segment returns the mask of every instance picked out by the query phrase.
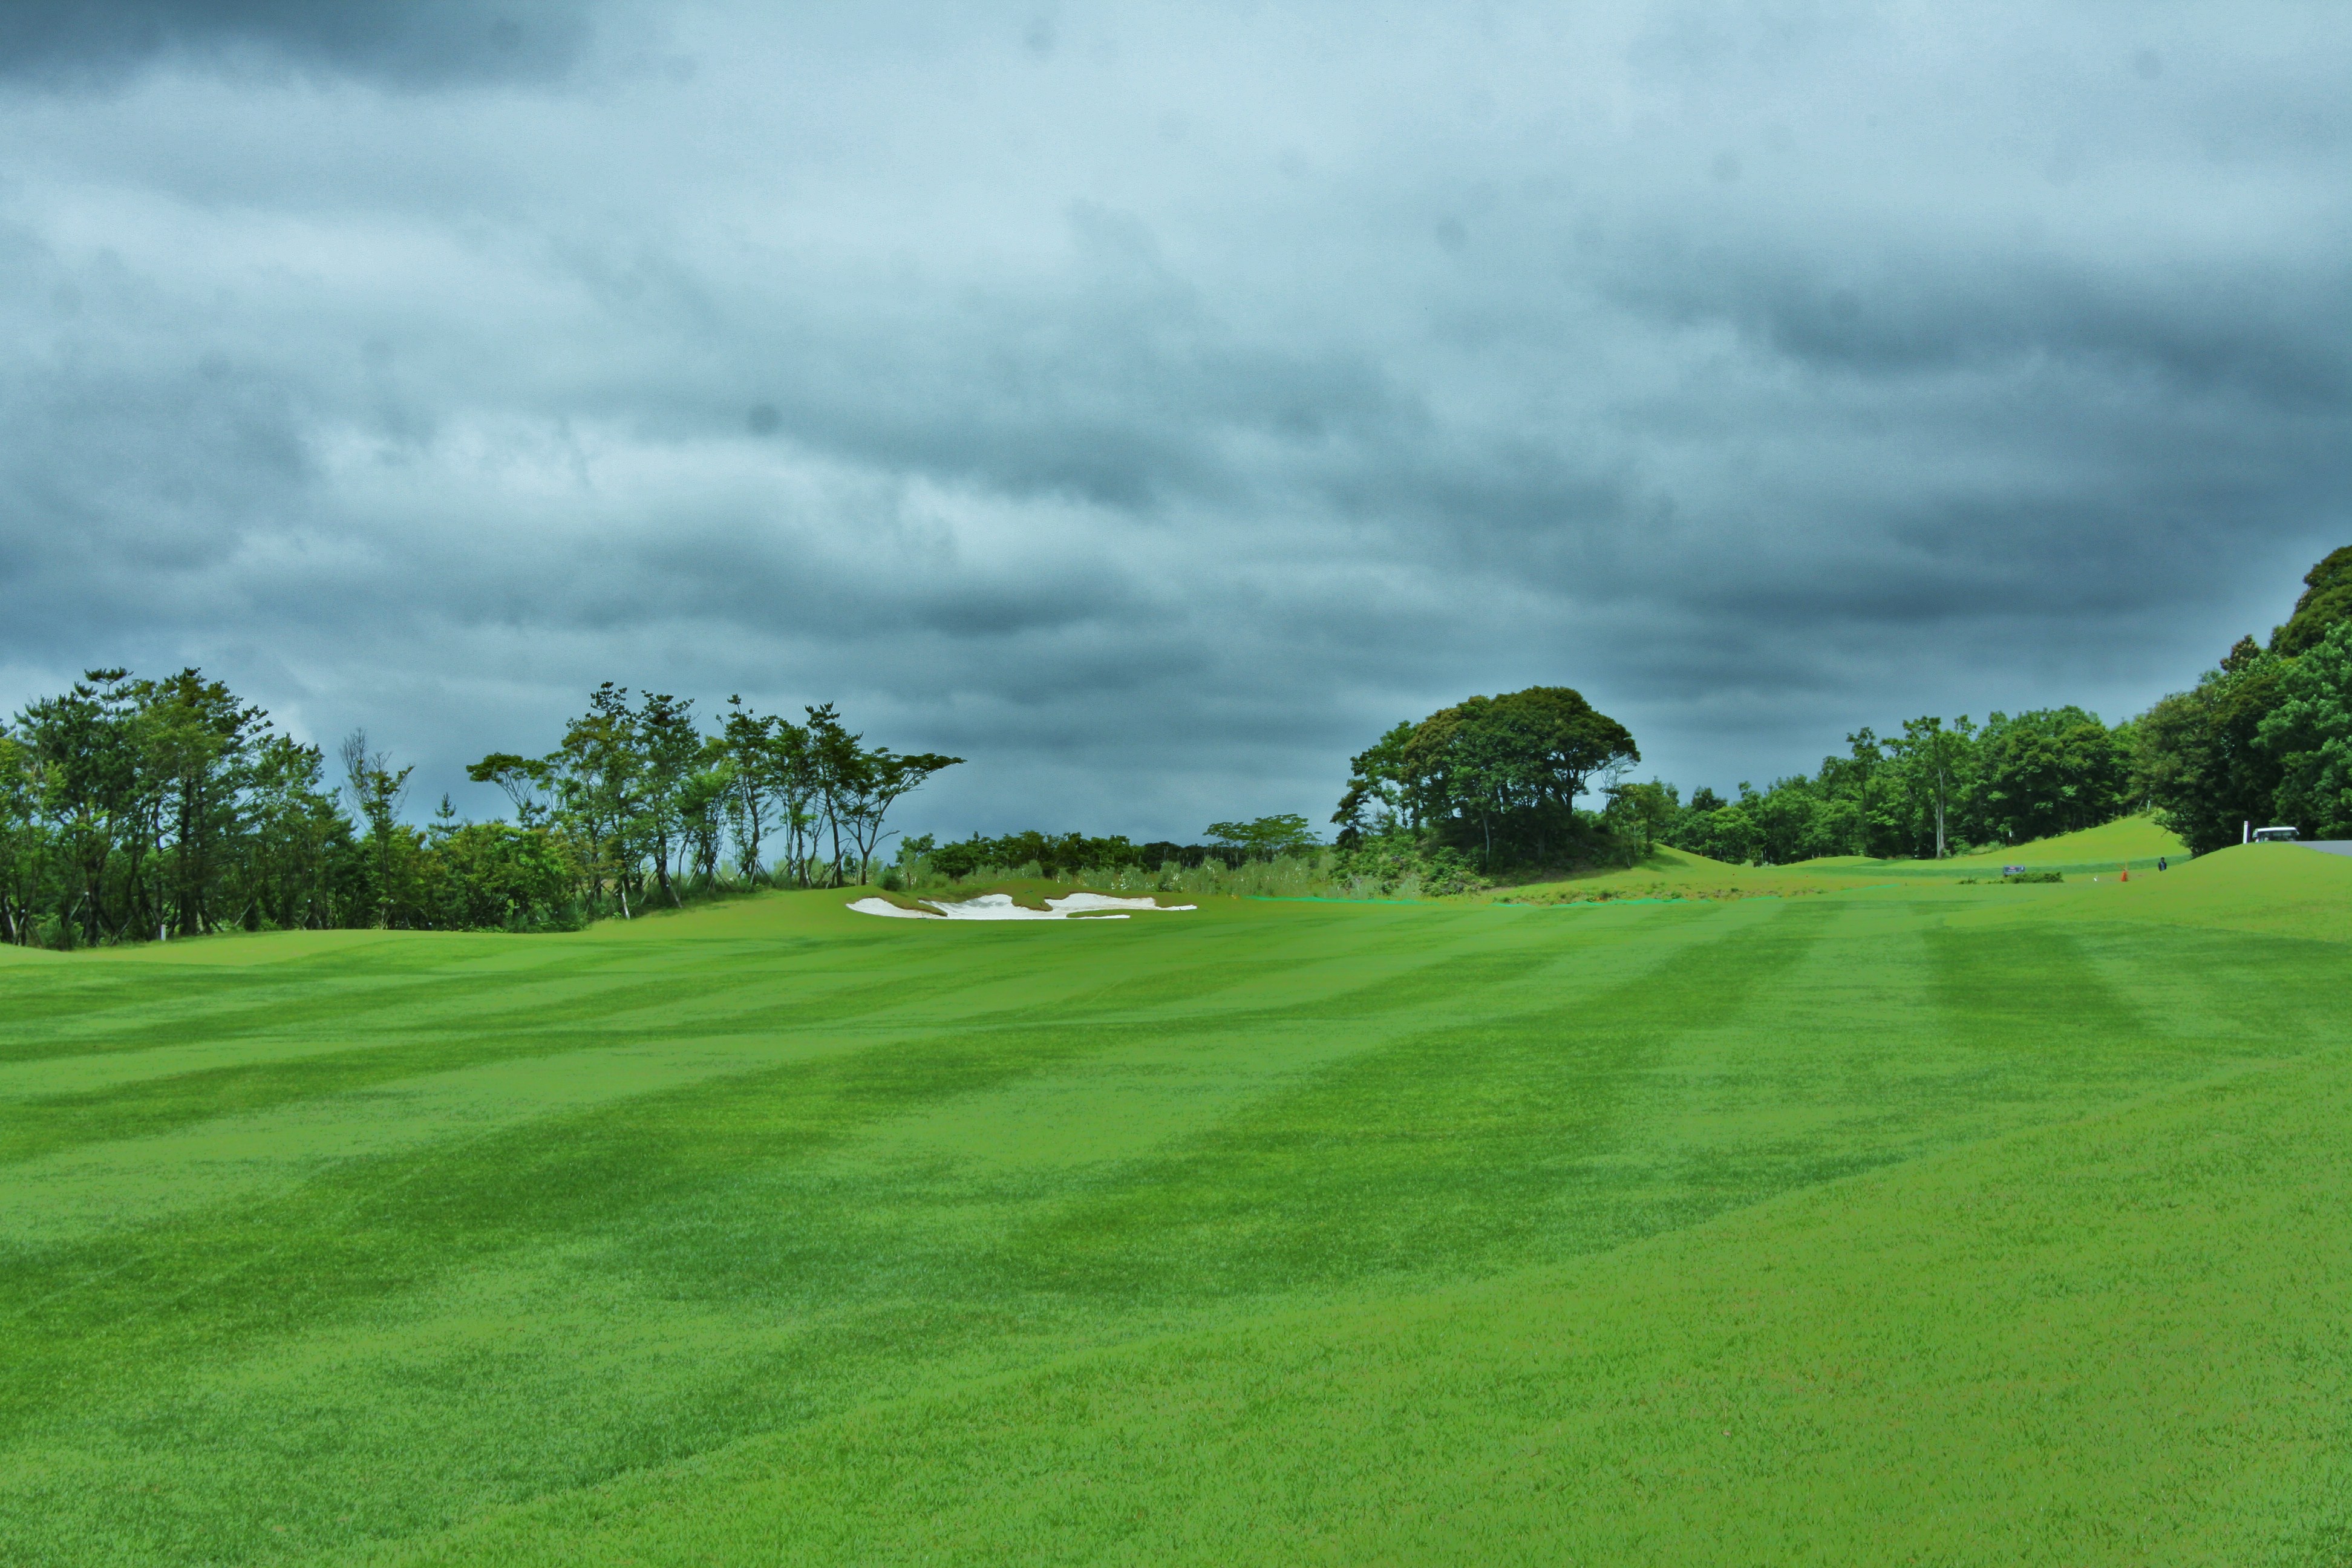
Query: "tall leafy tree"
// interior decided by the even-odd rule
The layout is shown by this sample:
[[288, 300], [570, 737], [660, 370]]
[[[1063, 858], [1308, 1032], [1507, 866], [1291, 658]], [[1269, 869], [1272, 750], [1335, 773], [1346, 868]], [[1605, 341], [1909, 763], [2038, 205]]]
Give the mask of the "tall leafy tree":
[[1419, 828], [1418, 799], [1409, 786], [1411, 751], [1417, 726], [1410, 721], [1396, 724], [1371, 747], [1352, 758], [1349, 781], [1331, 820], [1339, 829], [1340, 847], [1351, 847], [1366, 835], [1384, 836], [1402, 829], [1409, 831]]
[[544, 818], [550, 808], [546, 798], [553, 788], [555, 776], [562, 763], [562, 752], [547, 759], [532, 759], [508, 752], [493, 752], [466, 769], [470, 781], [493, 784], [508, 796], [520, 825], [530, 826]]
[[2245, 637], [2191, 689], [2161, 699], [2135, 722], [2133, 737], [2134, 790], [2155, 806], [2159, 820], [2183, 838], [2196, 854], [2239, 842], [2248, 821], [2263, 822], [2272, 816], [2283, 774], [2277, 755], [2260, 737], [2263, 721], [2280, 703], [2283, 680], [2294, 661], [2259, 647]]
[[695, 769], [688, 774], [677, 791], [677, 813], [684, 850], [691, 861], [695, 880], [705, 889], [715, 884], [726, 834], [729, 807], [735, 798], [733, 765], [723, 737], [712, 736], [703, 742]]
[[2352, 546], [2336, 550], [2314, 566], [2305, 578], [2305, 591], [2299, 596], [2289, 620], [2273, 631], [2269, 650], [2283, 657], [2294, 658], [2319, 645], [2334, 627], [2352, 618]]
[[1608, 816], [1638, 838], [1642, 854], [1648, 855], [1664, 834], [1669, 831], [1683, 812], [1677, 787], [1654, 778], [1647, 783], [1624, 783], [1611, 787]]
[[2352, 838], [2352, 620], [2341, 620], [2292, 660], [2277, 678], [2275, 706], [2259, 721], [2257, 737], [2262, 749], [2276, 760], [2281, 778], [2274, 795], [2273, 816], [2323, 838]]
[[1988, 826], [2005, 842], [2019, 842], [2093, 826], [2118, 816], [2131, 795], [2128, 759], [2110, 731], [2094, 713], [2072, 706], [2021, 713], [2013, 718], [1996, 712], [1985, 727], [1981, 798]]
[[811, 883], [824, 796], [816, 723], [797, 726], [779, 716], [773, 723], [768, 743], [767, 788], [778, 827], [785, 835], [787, 858], [794, 880], [805, 888]]
[[[649, 847], [661, 895], [675, 907], [680, 902], [672, 882], [669, 861], [674, 849], [684, 847], [686, 790], [701, 757], [701, 737], [692, 716], [693, 700], [646, 692], [636, 716], [636, 737], [642, 750], [640, 814], [644, 836]], [[715, 803], [715, 795], [698, 803], [705, 807]]]
[[48, 846], [39, 814], [39, 779], [31, 748], [5, 724], [0, 724], [0, 935], [12, 943], [24, 944], [31, 941], [31, 921], [48, 866]]
[[161, 682], [140, 684], [142, 763], [152, 783], [152, 796], [171, 837], [171, 920], [176, 930], [197, 934], [215, 928], [213, 900], [229, 867], [228, 852], [242, 828], [241, 805], [249, 784], [252, 747], [266, 726], [266, 713], [243, 702], [221, 681], [205, 679], [197, 669], [186, 668]]
[[1950, 853], [1949, 828], [1954, 808], [1964, 799], [1973, 779], [1975, 725], [1966, 714], [1948, 726], [1939, 716], [1924, 716], [1904, 721], [1904, 735], [1893, 743], [1896, 764], [1908, 783], [1924, 817], [1932, 825], [1934, 858], [1944, 858]]
[[20, 717], [20, 727], [31, 746], [40, 783], [39, 804], [70, 877], [58, 887], [60, 931], [69, 932], [78, 922], [89, 942], [121, 932], [128, 920], [109, 920], [108, 872], [119, 844], [133, 837], [151, 792], [141, 775], [135, 726], [137, 697], [128, 671], [121, 668], [91, 670], [64, 695], [31, 704]]
[[240, 867], [240, 906], [231, 918], [289, 929], [324, 928], [341, 922], [337, 901], [338, 868], [352, 862], [356, 851], [350, 820], [338, 806], [325, 777], [325, 761], [320, 748], [273, 733], [257, 746], [247, 777], [247, 794]]
[[348, 795], [366, 826], [375, 925], [389, 929], [406, 889], [405, 851], [410, 841], [398, 816], [414, 767], [393, 768], [388, 754], [372, 748], [364, 730], [354, 730], [343, 740], [340, 752]]
[[1575, 802], [1597, 779], [1640, 760], [1631, 732], [1568, 688], [1537, 687], [1496, 697], [1475, 697], [1431, 715], [1401, 734], [1396, 729], [1360, 757], [1334, 819], [1343, 827], [1343, 846], [1360, 838], [1369, 816], [1388, 828], [1450, 827], [1494, 860], [1497, 836], [1542, 859], [1552, 844], [1575, 827]]
[[591, 693], [589, 710], [567, 723], [561, 747], [548, 761], [559, 805], [581, 838], [591, 900], [600, 899], [606, 885], [610, 886], [625, 919], [631, 917], [630, 896], [633, 880], [645, 850], [646, 794], [645, 766], [636, 711], [629, 705], [627, 690], [607, 680]]
[[836, 785], [836, 813], [855, 849], [860, 879], [864, 878], [884, 836], [884, 825], [889, 809], [899, 800], [947, 767], [961, 764], [961, 758], [935, 753], [895, 754], [885, 747], [860, 753], [844, 770]]
[[1872, 727], [1866, 726], [1846, 736], [1850, 750], [1843, 769], [1853, 793], [1853, 854], [1869, 856], [1877, 791], [1885, 761], [1885, 746]]
[[829, 886], [840, 886], [844, 883], [845, 804], [860, 790], [866, 760], [859, 735], [847, 731], [830, 703], [806, 709], [809, 762], [824, 833], [830, 838]]
[[739, 694], [729, 697], [729, 709], [719, 742], [728, 771], [723, 806], [737, 851], [739, 874], [748, 882], [759, 873], [761, 850], [768, 830], [774, 784], [771, 776], [776, 766], [775, 746], [777, 719], [751, 712]]

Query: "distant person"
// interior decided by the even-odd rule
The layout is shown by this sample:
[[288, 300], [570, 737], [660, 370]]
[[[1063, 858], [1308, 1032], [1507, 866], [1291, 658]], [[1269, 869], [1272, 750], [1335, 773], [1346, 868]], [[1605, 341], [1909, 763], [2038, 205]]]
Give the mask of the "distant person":
[[2168, 870], [2168, 859], [2161, 855], [2158, 859], [2158, 868], [2160, 871]]

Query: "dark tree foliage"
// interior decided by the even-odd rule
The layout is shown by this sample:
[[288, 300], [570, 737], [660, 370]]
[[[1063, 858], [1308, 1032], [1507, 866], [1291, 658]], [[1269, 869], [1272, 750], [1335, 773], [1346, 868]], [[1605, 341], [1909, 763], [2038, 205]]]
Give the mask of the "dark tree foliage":
[[1191, 870], [1213, 860], [1234, 869], [1253, 860], [1269, 860], [1282, 855], [1310, 853], [1318, 847], [1304, 818], [1294, 815], [1211, 825], [1209, 845], [1151, 841], [1138, 845], [1124, 836], [1096, 837], [1076, 833], [1051, 834], [1030, 830], [994, 837], [977, 834], [962, 841], [933, 846], [928, 838], [905, 846], [907, 855], [919, 855], [929, 871], [959, 880], [983, 871], [1007, 871], [1034, 866], [1041, 876], [1057, 879], [1086, 872], [1137, 868], [1157, 870], [1171, 865]]
[[2308, 837], [2352, 837], [2352, 547], [2333, 552], [2305, 576], [2305, 591], [2268, 649], [2244, 637], [2191, 689], [2165, 697], [2136, 720], [2110, 728], [2079, 707], [1993, 715], [1983, 727], [1927, 716], [1904, 722], [1902, 738], [1880, 742], [1866, 730], [1850, 737], [1850, 754], [1826, 758], [1818, 774], [1782, 779], [1760, 792], [1743, 783], [1734, 801], [1701, 790], [1655, 835], [1665, 843], [1727, 860], [1772, 863], [1847, 853], [1931, 856], [1964, 847], [2010, 844], [2093, 826], [2131, 811], [2150, 810], [2199, 854], [2240, 842], [2249, 826], [2293, 825]]
[[2021, 713], [2011, 719], [1997, 712], [1988, 722], [1982, 736], [1980, 816], [1983, 823], [2001, 843], [2017, 843], [2088, 828], [2124, 814], [2130, 797], [2130, 757], [2113, 732], [2094, 713], [2071, 706]]
[[63, 695], [32, 702], [0, 731], [0, 931], [11, 942], [69, 945], [199, 934], [225, 929], [351, 924], [366, 908], [369, 875], [351, 825], [332, 795], [318, 750], [272, 731], [264, 714], [193, 668], [153, 681], [117, 669], [92, 670]]
[[2192, 689], [2163, 698], [2137, 723], [2134, 742], [2135, 783], [2163, 820], [2200, 853], [2241, 841], [2249, 826], [2290, 825], [2313, 837], [2352, 837], [2352, 805], [2345, 797], [2352, 755], [2352, 664], [2344, 655], [2352, 633], [2352, 546], [2334, 551], [2312, 568], [2290, 619], [2274, 631], [2267, 649], [2244, 637]]
[[1092, 837], [1075, 832], [1053, 834], [1031, 830], [994, 837], [975, 834], [967, 839], [926, 850], [929, 869], [950, 878], [965, 879], [984, 868], [1016, 868], [1034, 865], [1041, 875], [1053, 879], [1087, 869], [1111, 869], [1144, 864], [1139, 849], [1123, 837]]
[[1900, 737], [1882, 739], [1867, 727], [1848, 736], [1847, 752], [1825, 757], [1817, 773], [1778, 779], [1762, 791], [1743, 781], [1730, 801], [1706, 788], [1668, 810], [1651, 805], [1664, 819], [1654, 831], [1659, 842], [1734, 863], [1778, 864], [1836, 856], [1937, 858], [1963, 846], [2009, 843], [2096, 825], [2133, 808], [2130, 728], [2111, 730], [2084, 710], [2070, 708], [2010, 715], [1995, 712], [1980, 730], [1971, 720], [1924, 716], [1903, 721]]
[[1237, 854], [1243, 861], [1271, 861], [1280, 857], [1307, 854], [1319, 847], [1319, 841], [1302, 815], [1287, 814], [1242, 821], [1213, 823], [1206, 829], [1214, 847]]
[[689, 700], [601, 685], [548, 756], [493, 752], [467, 771], [508, 795], [511, 822], [462, 823], [448, 802], [420, 829], [403, 814], [411, 773], [355, 731], [338, 749], [334, 777], [321, 751], [274, 731], [266, 714], [193, 668], [156, 681], [103, 668], [0, 725], [0, 938], [62, 946], [177, 937], [226, 930], [353, 927], [553, 930], [715, 886], [731, 841], [739, 882], [764, 880], [763, 842], [782, 842], [773, 876], [807, 885], [863, 876], [882, 843], [892, 805], [957, 758], [866, 747], [828, 707], [809, 710], [806, 726], [751, 713], [735, 700], [720, 734], [702, 733]]
[[2273, 630], [2269, 651], [2288, 658], [2298, 657], [2319, 644], [2333, 627], [2352, 619], [2352, 545], [2334, 551], [2313, 567], [2304, 579], [2305, 586], [2288, 621]]
[[1186, 869], [1197, 868], [1213, 860], [1233, 869], [1245, 863], [1244, 852], [1234, 847], [1199, 844], [1180, 844], [1171, 841], [1150, 841], [1137, 847], [1139, 864], [1148, 868], [1159, 868], [1172, 864]]
[[2257, 738], [2263, 747], [2276, 762], [2281, 778], [2273, 801], [2273, 817], [2294, 824], [2309, 836], [2332, 839], [2352, 838], [2352, 622], [2337, 622], [2320, 641], [2305, 648], [2277, 678], [2277, 703], [2262, 721]]
[[[691, 700], [650, 692], [632, 705], [627, 690], [607, 682], [591, 694], [589, 710], [568, 723], [559, 749], [538, 760], [495, 752], [471, 766], [468, 776], [506, 788], [522, 821], [546, 821], [571, 840], [582, 868], [582, 894], [591, 910], [616, 910], [626, 918], [649, 898], [676, 905], [682, 883], [714, 886], [731, 841], [738, 880], [750, 885], [766, 878], [803, 887], [845, 885], [867, 876], [884, 840], [890, 808], [929, 778], [963, 759], [935, 753], [898, 754], [848, 731], [832, 704], [804, 708], [804, 724], [753, 712], [733, 697], [718, 735], [704, 735], [693, 721]], [[761, 869], [765, 845], [782, 846], [769, 872]]]
[[2191, 690], [2166, 696], [2137, 721], [2133, 758], [2137, 788], [2165, 823], [2199, 854], [2240, 842], [2248, 823], [2265, 824], [2272, 818], [2282, 778], [2280, 763], [2261, 736], [2263, 721], [2279, 704], [2281, 683], [2293, 660], [2263, 650], [2245, 637]]

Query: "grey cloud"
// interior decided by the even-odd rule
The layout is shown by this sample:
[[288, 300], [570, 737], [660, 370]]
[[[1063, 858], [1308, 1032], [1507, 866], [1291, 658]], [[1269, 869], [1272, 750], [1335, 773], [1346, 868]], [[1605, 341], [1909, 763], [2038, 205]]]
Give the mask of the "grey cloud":
[[[2303, 567], [2345, 537], [2352, 455], [2340, 79], [2352, 34], [2300, 6], [1979, 8], [1965, 28], [1922, 31], [1921, 13], [1855, 1], [1822, 6], [1498, 7], [1479, 26], [1435, 5], [1341, 28], [1338, 10], [644, 7], [531, 11], [517, 94], [320, 93], [329, 73], [405, 87], [485, 80], [471, 10], [403, 9], [373, 43], [256, 9], [149, 27], [16, 61], [17, 80], [142, 69], [137, 95], [0, 93], [11, 179], [0, 191], [0, 661], [8, 705], [81, 662], [206, 663], [319, 735], [363, 721], [438, 793], [482, 750], [543, 745], [596, 679], [779, 705], [835, 699], [876, 739], [971, 756], [909, 824], [1187, 834], [1235, 811], [1328, 810], [1348, 755], [1390, 723], [1470, 692], [1564, 680], [1631, 722], [1660, 772], [1719, 787], [1809, 764], [1856, 724], [2066, 700], [2126, 713], [2284, 614]], [[638, 71], [587, 46], [656, 33], [694, 70]], [[279, 72], [223, 84], [213, 67], [267, 56]]]
[[64, 87], [110, 86], [155, 63], [289, 68], [415, 88], [481, 81], [550, 79], [573, 63], [590, 35], [586, 5], [560, 0], [481, 5], [469, 0], [373, 0], [365, 4], [317, 4], [303, 0], [82, 0], [65, 5], [37, 0], [6, 0], [0, 4], [0, 78]]
[[2151, 281], [2087, 275], [2085, 270], [1990, 258], [1961, 267], [1948, 258], [1921, 255], [1882, 265], [1874, 281], [1822, 277], [1818, 266], [1790, 258], [1769, 272], [1753, 258], [1707, 257], [1703, 263], [1631, 268], [1612, 291], [1631, 306], [1684, 322], [1720, 318], [1788, 359], [1864, 377], [1916, 376], [2037, 356], [2095, 362], [2123, 374], [2159, 375], [2187, 393], [2240, 391], [2284, 407], [2340, 408], [2352, 395], [2346, 371], [2347, 329], [2328, 304], [2352, 287], [2352, 268], [2272, 279], [2254, 270], [2221, 280], [2192, 274]]

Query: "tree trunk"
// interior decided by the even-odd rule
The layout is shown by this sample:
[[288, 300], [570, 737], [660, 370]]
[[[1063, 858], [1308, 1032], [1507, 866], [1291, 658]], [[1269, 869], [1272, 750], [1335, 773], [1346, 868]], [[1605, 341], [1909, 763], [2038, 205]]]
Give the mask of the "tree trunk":
[[677, 902], [677, 895], [671, 884], [668, 858], [669, 844], [666, 834], [656, 835], [656, 879], [660, 891], [676, 906]]

